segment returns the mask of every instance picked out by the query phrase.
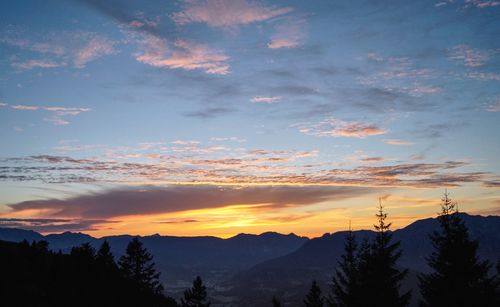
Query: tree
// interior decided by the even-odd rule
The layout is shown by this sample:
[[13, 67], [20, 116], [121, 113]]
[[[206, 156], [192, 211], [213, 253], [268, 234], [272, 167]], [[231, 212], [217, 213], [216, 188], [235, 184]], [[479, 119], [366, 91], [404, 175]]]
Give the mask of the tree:
[[273, 296], [272, 301], [273, 307], [283, 307], [283, 305], [279, 299], [275, 296]]
[[387, 215], [384, 211], [380, 199], [379, 201], [379, 210], [376, 216], [378, 220], [378, 224], [374, 225], [377, 233], [373, 241], [369, 246], [367, 245], [362, 248], [360, 253], [358, 266], [359, 270], [358, 277], [359, 275], [359, 302], [353, 306], [378, 306], [388, 306], [395, 307], [408, 305], [411, 295], [410, 291], [400, 294], [400, 289], [401, 283], [407, 273], [407, 270], [399, 270], [396, 265], [397, 260], [401, 257], [400, 242], [392, 242], [392, 234], [390, 230], [391, 223], [386, 223]]
[[315, 280], [312, 283], [310, 290], [305, 299], [304, 302], [305, 307], [323, 307], [324, 305], [324, 299], [321, 294], [321, 290], [319, 286], [317, 284]]
[[421, 306], [453, 306], [457, 307], [468, 306], [497, 306], [493, 299], [499, 283], [494, 277], [488, 275], [491, 265], [488, 261], [479, 261], [477, 254], [478, 242], [470, 239], [467, 227], [457, 211], [456, 203], [449, 198], [449, 194], [445, 192], [441, 205], [441, 212], [438, 218], [440, 229], [429, 236], [435, 249], [428, 259], [428, 264], [432, 271], [419, 277], [419, 283], [422, 296]]
[[125, 278], [136, 284], [141, 288], [145, 290], [149, 290], [158, 294], [163, 292], [163, 288], [159, 280], [160, 273], [156, 271], [154, 266], [153, 257], [143, 246], [142, 242], [136, 237], [129, 243], [126, 250], [126, 254], [121, 257], [119, 261], [119, 264], [121, 271]]
[[[341, 260], [338, 262], [336, 271], [333, 280], [332, 291], [333, 295], [328, 298], [327, 302], [329, 306], [347, 307], [351, 306], [355, 306], [355, 302], [358, 298], [357, 292], [358, 284], [358, 259], [356, 254], [357, 248], [355, 237], [351, 229], [349, 231], [345, 239], [344, 246], [344, 253], [341, 257]], [[369, 246], [367, 242], [365, 245]]]
[[201, 277], [197, 276], [195, 280], [193, 281], [193, 285], [191, 289], [186, 290], [184, 293], [184, 297], [181, 301], [181, 307], [209, 307], [210, 303], [207, 299], [207, 295], [206, 288], [203, 284]]
[[104, 268], [109, 269], [115, 269], [116, 265], [113, 254], [111, 252], [109, 243], [108, 243], [106, 239], [102, 244], [97, 252], [96, 257], [96, 261], [98, 265]]

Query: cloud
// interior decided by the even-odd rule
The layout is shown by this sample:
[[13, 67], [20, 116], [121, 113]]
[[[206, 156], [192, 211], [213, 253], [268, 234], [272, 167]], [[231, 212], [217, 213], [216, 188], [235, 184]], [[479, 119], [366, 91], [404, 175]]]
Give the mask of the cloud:
[[282, 98], [282, 96], [255, 96], [250, 100], [254, 103], [265, 103], [270, 104], [279, 102]]
[[477, 80], [480, 81], [500, 81], [500, 74], [496, 73], [478, 72], [468, 72], [470, 73], [466, 73], [465, 76], [471, 79]]
[[97, 224], [112, 223], [116, 221], [106, 220], [99, 220], [91, 219], [87, 220], [69, 219], [54, 219], [50, 218], [48, 219], [26, 218], [0, 218], [0, 227], [13, 228], [20, 228], [28, 230], [31, 230], [42, 233], [60, 232], [67, 231], [89, 231], [96, 230]]
[[257, 1], [247, 0], [184, 0], [184, 9], [180, 12], [172, 14], [172, 19], [179, 25], [184, 25], [192, 23], [204, 23], [211, 27], [220, 28], [233, 28], [241, 25], [245, 25], [257, 22], [268, 20], [272, 18], [290, 13], [293, 9], [289, 7], [278, 8], [274, 7], [268, 7], [264, 6]]
[[216, 142], [224, 142], [228, 141], [240, 143], [246, 142], [246, 139], [241, 138], [237, 137], [211, 137], [210, 140]]
[[489, 112], [500, 112], [500, 99], [495, 103], [491, 104], [487, 106], [486, 110]]
[[[373, 167], [366, 166], [354, 168], [332, 168], [326, 163], [311, 164], [319, 155], [319, 151], [282, 151], [233, 149], [223, 146], [213, 146], [203, 147], [186, 145], [172, 148], [160, 148], [160, 153], [126, 155], [106, 148], [101, 161], [94, 158], [86, 159], [46, 155], [17, 158], [0, 159], [0, 181], [40, 181], [46, 183], [85, 183], [92, 182], [148, 185], [183, 184], [195, 185], [206, 184], [221, 186], [265, 186], [269, 185], [290, 186], [360, 186], [371, 187], [375, 186], [427, 188], [434, 187], [459, 186], [465, 183], [474, 182], [482, 183], [493, 178], [491, 173], [479, 172], [461, 172], [456, 170], [469, 164], [458, 161], [451, 161], [443, 163], [390, 164]], [[164, 154], [170, 152], [175, 154]]]
[[491, 188], [500, 188], [500, 181], [484, 181], [482, 186], [484, 187]]
[[298, 129], [304, 134], [322, 137], [346, 137], [365, 138], [369, 136], [381, 135], [387, 133], [387, 130], [379, 127], [375, 124], [358, 122], [354, 121], [349, 122], [334, 118], [329, 118], [316, 124], [302, 126]]
[[383, 142], [387, 144], [394, 145], [403, 145], [401, 146], [413, 145], [414, 143], [412, 142], [400, 139], [385, 139]]
[[305, 39], [305, 35], [306, 19], [292, 20], [288, 19], [287, 21], [276, 26], [275, 32], [272, 36], [270, 41], [267, 46], [271, 49], [285, 49], [296, 48], [302, 45]]
[[371, 163], [376, 162], [380, 162], [385, 160], [385, 158], [381, 157], [369, 157], [365, 158], [361, 158], [360, 161], [363, 162]]
[[233, 112], [236, 110], [230, 108], [224, 107], [209, 107], [204, 109], [197, 111], [186, 113], [185, 115], [189, 117], [195, 117], [205, 119], [216, 117], [222, 115]]
[[491, 52], [487, 50], [483, 50], [475, 48], [470, 47], [466, 45], [458, 45], [453, 47], [449, 53], [449, 59], [459, 62], [468, 67], [479, 67], [484, 65], [490, 58]]
[[209, 74], [215, 74], [224, 75], [228, 73], [230, 67], [227, 62], [229, 58], [221, 50], [210, 49], [207, 45], [194, 43], [186, 40], [177, 39], [172, 45], [164, 39], [152, 36], [146, 36], [141, 41], [142, 50], [135, 55], [137, 61], [156, 67], [163, 67], [173, 69], [180, 69], [189, 70], [200, 69]]
[[80, 31], [71, 32], [67, 31], [63, 32], [55, 32], [38, 34], [36, 41], [28, 39], [19, 39], [24, 33], [16, 30], [8, 29], [0, 33], [0, 44], [4, 44], [24, 50], [32, 51], [43, 56], [43, 59], [30, 59], [24, 60], [17, 55], [13, 59], [12, 66], [22, 70], [28, 70], [38, 68], [44, 69], [68, 66], [72, 63], [73, 67], [78, 68], [82, 68], [90, 62], [104, 56], [118, 53], [115, 48], [116, 42], [96, 33]]
[[79, 68], [83, 68], [87, 63], [106, 55], [109, 55], [117, 53], [114, 47], [114, 42], [108, 40], [101, 37], [93, 37], [82, 48], [75, 50], [73, 59], [75, 67]]
[[24, 62], [13, 62], [11, 65], [16, 68], [24, 70], [28, 70], [36, 68], [53, 68], [63, 66], [66, 64], [64, 63], [58, 63], [51, 60], [43, 60], [34, 59]]
[[140, 215], [149, 215], [210, 208], [218, 208], [233, 205], [244, 205], [260, 204], [274, 208], [309, 205], [333, 199], [338, 200], [356, 197], [372, 190], [368, 188], [354, 187], [285, 187], [281, 186], [251, 187], [243, 187], [191, 186], [178, 185], [166, 187], [125, 187], [100, 193], [79, 196], [66, 199], [52, 199], [28, 201], [7, 205], [11, 210], [8, 214], [18, 214], [26, 211], [37, 210], [41, 215], [52, 218], [67, 218], [83, 220], [105, 220], [117, 217]]
[[44, 106], [22, 105], [11, 105], [12, 109], [24, 111], [34, 111], [41, 110], [50, 112], [53, 114], [49, 117], [43, 120], [50, 122], [55, 125], [66, 125], [70, 123], [63, 118], [70, 116], [75, 116], [80, 114], [83, 112], [88, 112], [92, 110], [89, 108], [84, 108], [62, 107], [48, 107]]
[[500, 1], [486, 0], [465, 0], [466, 7], [470, 6], [474, 6], [482, 9], [483, 8], [494, 7], [500, 5]]

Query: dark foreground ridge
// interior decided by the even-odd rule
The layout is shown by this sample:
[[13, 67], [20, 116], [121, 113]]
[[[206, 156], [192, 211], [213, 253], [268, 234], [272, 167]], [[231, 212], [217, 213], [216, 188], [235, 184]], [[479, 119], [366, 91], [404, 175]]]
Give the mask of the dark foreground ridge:
[[[179, 301], [196, 276], [202, 276], [213, 306], [270, 306], [273, 295], [279, 297], [286, 306], [303, 306], [303, 301], [314, 279], [324, 292], [329, 289], [337, 263], [344, 250], [344, 242], [348, 232], [343, 231], [310, 240], [290, 234], [265, 233], [261, 235], [240, 235], [227, 239], [211, 237], [173, 237], [156, 235], [139, 237], [145, 248], [154, 256], [155, 268], [161, 272], [160, 279], [165, 287], [165, 292]], [[78, 269], [71, 267], [71, 248], [89, 242], [91, 247], [98, 249], [105, 240], [110, 244], [112, 253], [118, 258], [124, 254], [127, 245], [135, 237], [126, 235], [97, 239], [81, 233], [66, 233], [43, 236], [35, 232], [19, 229], [0, 228], [0, 240], [20, 242], [25, 239], [30, 242], [44, 240], [48, 242], [51, 252], [47, 249], [49, 263], [64, 263], [60, 269], [65, 274], [57, 276], [72, 278], [79, 275], [63, 275]], [[397, 262], [398, 267], [410, 269], [402, 284], [402, 290], [418, 289], [418, 274], [430, 272], [426, 259], [432, 253], [433, 247], [428, 235], [439, 228], [438, 219], [431, 218], [417, 221], [406, 227], [392, 232], [394, 241], [401, 241], [402, 256]], [[460, 217], [468, 228], [471, 239], [479, 240], [478, 258], [496, 263], [500, 256], [500, 216], [472, 216], [460, 212]], [[96, 283], [89, 285], [76, 281], [58, 286], [52, 291], [62, 291], [70, 297], [71, 289], [87, 289], [91, 291]], [[364, 239], [373, 239], [377, 232], [364, 230], [353, 232], [360, 243]], [[2, 249], [6, 248], [15, 255], [25, 248], [8, 242], [2, 242]], [[420, 297], [418, 292], [413, 291], [411, 304], [415, 306]], [[31, 253], [40, 253], [36, 246], [30, 245]], [[21, 266], [33, 269], [34, 265], [25, 263]], [[2, 265], [10, 262], [2, 259]]]

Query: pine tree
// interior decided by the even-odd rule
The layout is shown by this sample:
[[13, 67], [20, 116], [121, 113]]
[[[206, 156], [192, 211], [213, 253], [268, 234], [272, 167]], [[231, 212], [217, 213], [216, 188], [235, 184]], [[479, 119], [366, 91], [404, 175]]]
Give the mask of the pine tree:
[[332, 291], [333, 295], [328, 298], [327, 302], [329, 306], [344, 307], [355, 306], [356, 299], [358, 298], [357, 292], [358, 272], [358, 259], [356, 254], [357, 248], [355, 237], [351, 229], [349, 231], [345, 239], [344, 246], [344, 253], [341, 257], [341, 260], [338, 262], [336, 271], [333, 280]]
[[390, 230], [391, 223], [386, 223], [387, 215], [384, 211], [381, 203], [379, 199], [379, 211], [376, 216], [378, 220], [378, 224], [374, 226], [377, 232], [373, 242], [368, 246], [362, 247], [359, 258], [359, 302], [353, 306], [385, 306], [392, 307], [407, 306], [411, 295], [410, 291], [400, 295], [400, 289], [401, 283], [407, 273], [407, 270], [399, 270], [396, 265], [397, 260], [401, 257], [401, 251], [399, 248], [400, 242], [392, 243], [392, 234]]
[[324, 305], [324, 299], [321, 294], [321, 290], [319, 286], [317, 284], [315, 280], [312, 283], [310, 290], [305, 299], [304, 302], [305, 307], [323, 307]]
[[273, 307], [283, 307], [283, 305], [279, 299], [275, 296], [273, 296], [272, 301]]
[[121, 271], [125, 278], [133, 282], [143, 289], [150, 290], [155, 293], [162, 293], [163, 288], [159, 281], [160, 273], [155, 270], [152, 256], [143, 245], [138, 238], [133, 238], [126, 248], [126, 254], [121, 257], [119, 261], [119, 264]]
[[96, 257], [96, 261], [98, 265], [104, 268], [108, 269], [112, 269], [116, 268], [116, 265], [113, 254], [111, 252], [109, 243], [108, 243], [106, 239], [102, 244], [97, 252]]
[[441, 229], [430, 236], [435, 250], [428, 259], [428, 264], [432, 271], [419, 277], [419, 283], [422, 296], [422, 306], [452, 306], [456, 307], [469, 306], [497, 306], [493, 298], [498, 285], [494, 277], [490, 277], [488, 273], [491, 265], [488, 261], [479, 261], [477, 254], [478, 242], [469, 238], [468, 229], [456, 209], [456, 203], [449, 199], [449, 195], [446, 191], [441, 204], [442, 210], [438, 220]]
[[181, 301], [181, 307], [209, 307], [210, 303], [207, 299], [207, 295], [206, 288], [203, 284], [201, 277], [197, 276], [195, 280], [193, 281], [193, 285], [191, 289], [186, 290], [184, 293], [184, 297]]

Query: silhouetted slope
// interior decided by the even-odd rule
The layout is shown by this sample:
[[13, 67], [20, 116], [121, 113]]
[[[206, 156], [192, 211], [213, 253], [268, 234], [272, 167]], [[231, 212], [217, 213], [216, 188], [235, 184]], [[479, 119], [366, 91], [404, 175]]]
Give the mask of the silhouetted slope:
[[[260, 262], [287, 254], [297, 249], [309, 239], [292, 234], [286, 235], [270, 232], [259, 235], [242, 234], [226, 239], [208, 236], [200, 237], [180, 237], [155, 235], [140, 237], [145, 246], [154, 256], [157, 267], [162, 273], [162, 280], [175, 288], [178, 284], [179, 290], [190, 284], [194, 276], [201, 275], [210, 283], [221, 281], [242, 270], [247, 269]], [[73, 247], [85, 243], [89, 243], [95, 248], [99, 247], [104, 240], [108, 241], [114, 254], [118, 257], [123, 254], [127, 245], [133, 237], [129, 235], [110, 236], [97, 239], [85, 234], [68, 232], [44, 236], [32, 231], [4, 228], [0, 228], [0, 238], [4, 240], [19, 242], [25, 239], [32, 241], [46, 240], [49, 244], [49, 248], [55, 251], [60, 250], [67, 253]]]
[[[233, 287], [229, 295], [242, 298], [240, 306], [259, 306], [258, 300], [262, 297], [267, 297], [268, 302], [273, 293], [278, 293], [284, 300], [287, 306], [296, 306], [295, 302], [301, 295], [305, 295], [312, 280], [317, 280], [323, 286], [331, 280], [338, 260], [343, 252], [345, 237], [348, 233], [344, 231], [331, 234], [326, 234], [321, 237], [309, 240], [298, 250], [287, 255], [263, 262], [246, 271], [240, 273], [225, 284]], [[404, 228], [394, 231], [394, 240], [400, 240], [403, 254], [398, 264], [400, 267], [409, 268], [410, 272], [403, 288], [415, 287], [417, 273], [429, 270], [425, 258], [431, 254], [433, 249], [428, 235], [439, 228], [436, 218], [430, 218], [417, 221]], [[500, 216], [472, 216], [464, 213], [460, 213], [470, 231], [471, 238], [478, 239], [480, 244], [478, 254], [483, 259], [488, 259], [496, 263], [500, 256]], [[367, 238], [371, 238], [376, 235], [373, 231], [362, 230], [354, 232], [358, 243]], [[259, 289], [259, 295], [253, 293], [247, 289]], [[419, 293], [415, 293], [413, 299], [417, 298]]]
[[177, 305], [173, 300], [151, 290], [140, 286], [132, 280], [126, 278], [117, 267], [101, 265], [90, 251], [89, 255], [80, 251], [69, 254], [55, 253], [47, 249], [46, 242], [42, 241], [31, 244], [0, 241], [0, 305], [8, 307], [41, 306], [129, 306], [173, 307]]

